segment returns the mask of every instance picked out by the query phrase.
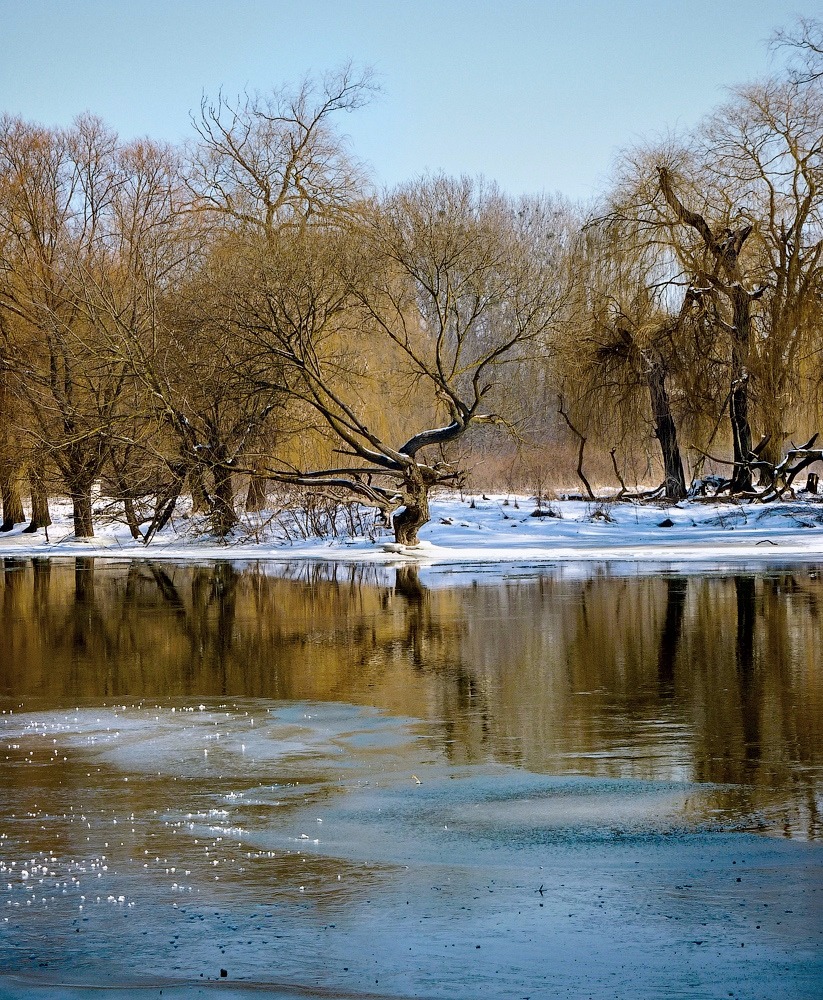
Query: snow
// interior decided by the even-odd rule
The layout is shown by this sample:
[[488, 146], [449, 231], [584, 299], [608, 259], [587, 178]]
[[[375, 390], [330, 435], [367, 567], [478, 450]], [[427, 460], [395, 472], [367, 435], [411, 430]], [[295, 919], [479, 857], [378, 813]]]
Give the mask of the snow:
[[132, 539], [124, 524], [97, 518], [95, 538], [81, 540], [72, 535], [71, 510], [67, 503], [53, 503], [50, 533], [23, 534], [23, 524], [0, 537], [0, 556], [95, 556], [164, 559], [221, 559], [314, 560], [395, 565], [406, 561], [424, 566], [600, 562], [646, 564], [659, 569], [672, 564], [709, 564], [741, 569], [747, 566], [823, 559], [823, 498], [767, 504], [687, 501], [674, 505], [608, 501], [561, 500], [542, 505], [543, 516], [532, 516], [538, 508], [534, 498], [508, 495], [449, 495], [437, 496], [431, 503], [432, 520], [420, 531], [420, 544], [412, 548], [395, 544], [388, 529], [375, 529], [371, 536], [287, 540], [271, 515], [246, 516], [231, 539], [222, 542], [206, 533], [193, 517], [178, 516], [147, 546]]

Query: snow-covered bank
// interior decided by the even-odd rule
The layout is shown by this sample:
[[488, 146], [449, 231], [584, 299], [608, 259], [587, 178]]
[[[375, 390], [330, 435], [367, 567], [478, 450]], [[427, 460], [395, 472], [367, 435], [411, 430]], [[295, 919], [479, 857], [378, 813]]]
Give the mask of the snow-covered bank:
[[823, 498], [763, 505], [752, 504], [683, 502], [677, 505], [640, 504], [624, 502], [594, 503], [572, 500], [544, 503], [539, 514], [535, 499], [500, 495], [439, 497], [432, 502], [432, 521], [420, 532], [421, 544], [413, 550], [397, 546], [386, 529], [367, 537], [286, 541], [273, 520], [261, 519], [242, 525], [226, 543], [194, 530], [191, 518], [178, 518], [147, 546], [132, 539], [126, 527], [118, 522], [99, 522], [93, 539], [77, 539], [72, 535], [71, 512], [67, 504], [55, 504], [51, 512], [55, 522], [47, 533], [23, 534], [24, 524], [0, 537], [0, 556], [96, 556], [163, 559], [250, 559], [347, 561], [389, 564], [408, 559], [424, 565], [583, 562], [597, 561], [663, 564], [751, 564], [823, 560]]

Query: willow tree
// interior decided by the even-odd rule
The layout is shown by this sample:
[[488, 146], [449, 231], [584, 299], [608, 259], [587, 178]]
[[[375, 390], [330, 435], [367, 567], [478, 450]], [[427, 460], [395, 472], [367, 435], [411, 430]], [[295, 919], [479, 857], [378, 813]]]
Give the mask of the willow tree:
[[14, 432], [14, 418], [13, 399], [7, 387], [1, 360], [0, 362], [0, 502], [2, 506], [2, 523], [0, 523], [0, 532], [11, 531], [15, 526], [25, 520], [20, 480], [23, 467], [23, 458], [21, 445]]
[[[748, 367], [753, 383], [752, 399], [754, 415], [767, 439], [759, 457], [774, 465], [781, 461], [785, 443], [808, 407], [803, 381], [804, 359], [815, 353], [815, 337], [821, 323], [823, 278], [823, 79], [800, 87], [783, 80], [771, 80], [737, 89], [731, 99], [709, 118], [701, 131], [707, 174], [715, 190], [739, 206], [740, 225], [747, 230], [745, 274], [739, 265], [727, 274], [737, 282], [728, 292], [741, 302], [735, 316], [735, 343], [740, 342], [750, 322]], [[745, 277], [748, 291], [739, 287]]]
[[[144, 140], [120, 146], [115, 154], [119, 180], [106, 216], [108, 227], [93, 266], [76, 267], [80, 309], [97, 332], [101, 352], [126, 371], [117, 431], [109, 435], [105, 485], [113, 497], [122, 502], [133, 537], [148, 541], [170, 517], [187, 481], [200, 508], [207, 512], [216, 535], [225, 536], [234, 525], [231, 463], [268, 406], [245, 386], [237, 392], [239, 359], [225, 321], [225, 286], [232, 280], [219, 239], [207, 217], [192, 209], [191, 196], [183, 180], [180, 157], [174, 149]], [[254, 396], [251, 410], [241, 403]]]
[[[752, 488], [752, 468], [776, 467], [784, 453], [784, 443], [809, 417], [802, 380], [806, 360], [815, 353], [823, 278], [823, 80], [810, 75], [803, 81], [776, 78], [734, 89], [733, 96], [706, 119], [692, 137], [689, 169], [677, 173], [664, 162], [659, 165], [659, 200], [669, 213], [670, 232], [695, 294], [713, 314], [718, 334], [729, 344], [730, 386], [728, 401], [734, 447], [731, 489], [744, 493]], [[763, 431], [759, 446], [752, 448], [752, 423]]]
[[640, 150], [625, 158], [620, 194], [607, 221], [632, 233], [633, 239], [657, 256], [664, 283], [685, 285], [695, 328], [701, 327], [702, 356], [694, 354], [691, 382], [707, 402], [706, 418], [720, 400], [713, 438], [723, 410], [728, 412], [732, 450], [730, 488], [733, 493], [751, 493], [754, 469], [769, 439], [767, 434], [754, 448], [752, 422], [770, 423], [777, 457], [784, 434], [779, 426], [786, 416], [790, 388], [796, 383], [797, 360], [810, 324], [799, 319], [814, 304], [819, 238], [815, 238], [815, 152], [792, 172], [791, 157], [777, 152], [782, 140], [773, 125], [762, 129], [742, 97], [706, 120], [685, 146]]
[[[342, 454], [339, 467], [291, 468], [270, 458], [264, 475], [318, 489], [338, 489], [393, 514], [397, 541], [414, 545], [419, 528], [428, 518], [428, 494], [433, 485], [455, 481], [459, 471], [447, 463], [442, 450], [473, 424], [498, 420], [484, 405], [495, 387], [500, 367], [517, 359], [520, 347], [549, 330], [557, 300], [556, 276], [527, 252], [540, 209], [517, 209], [490, 186], [440, 177], [404, 187], [379, 201], [370, 202], [362, 170], [337, 127], [339, 116], [363, 105], [373, 93], [370, 77], [347, 67], [291, 89], [204, 104], [196, 123], [200, 139], [189, 174], [198, 205], [230, 234], [246, 267], [246, 278], [238, 278], [230, 303], [257, 393], [278, 392], [323, 426]], [[403, 425], [399, 415], [416, 429], [400, 439], [391, 428]]]
[[750, 412], [751, 357], [753, 346], [753, 304], [766, 292], [766, 285], [751, 281], [745, 251], [754, 227], [733, 203], [722, 204], [719, 220], [710, 224], [706, 214], [685, 203], [678, 189], [678, 182], [666, 164], [658, 166], [660, 194], [671, 212], [673, 225], [692, 232], [695, 242], [686, 241], [687, 255], [690, 261], [692, 297], [709, 301], [717, 328], [729, 335], [729, 391], [727, 396], [733, 449], [733, 470], [730, 486], [732, 493], [748, 492], [752, 487], [751, 459], [753, 445]]
[[632, 232], [616, 220], [606, 224], [592, 223], [586, 227], [576, 256], [580, 264], [577, 285], [578, 317], [577, 334], [567, 346], [568, 370], [577, 383], [578, 408], [593, 415], [601, 437], [632, 446], [640, 437], [644, 446], [650, 433], [659, 445], [665, 495], [676, 502], [687, 494], [675, 408], [682, 409], [686, 353], [684, 345], [691, 300], [667, 280], [667, 274], [647, 245], [634, 241]]
[[172, 445], [168, 465], [178, 472], [166, 501], [169, 513], [187, 478], [195, 508], [207, 514], [214, 534], [224, 538], [237, 524], [234, 473], [241, 461], [245, 467], [260, 450], [261, 437], [276, 421], [282, 424], [283, 393], [279, 390], [276, 365], [268, 366], [265, 386], [257, 377], [258, 366], [253, 355], [249, 357], [242, 338], [238, 336], [235, 309], [235, 289], [238, 278], [237, 251], [226, 241], [210, 246], [209, 251], [164, 298], [161, 308], [161, 337], [150, 354], [145, 354], [140, 379], [148, 390], [154, 412]]
[[[307, 75], [296, 87], [283, 86], [266, 93], [244, 94], [233, 100], [222, 93], [213, 101], [204, 99], [193, 123], [198, 137], [188, 154], [187, 181], [194, 210], [210, 231], [209, 247], [199, 272], [193, 270], [167, 314], [173, 332], [170, 347], [179, 346], [171, 370], [177, 374], [158, 390], [182, 448], [193, 461], [189, 474], [193, 496], [209, 507], [216, 530], [223, 534], [235, 521], [233, 476], [241, 461], [250, 482], [247, 506], [259, 506], [265, 494], [263, 435], [269, 451], [280, 436], [273, 431], [272, 413], [283, 414], [278, 363], [272, 360], [263, 379], [255, 377], [255, 353], [244, 357], [234, 336], [235, 291], [243, 282], [235, 273], [238, 260], [256, 255], [262, 246], [276, 258], [289, 246], [291, 230], [322, 223], [334, 226], [346, 220], [363, 196], [365, 172], [353, 156], [336, 120], [366, 104], [374, 92], [370, 72], [347, 65], [316, 78]], [[204, 472], [215, 486], [210, 492], [203, 487]], [[196, 353], [186, 351], [188, 341], [200, 345]]]

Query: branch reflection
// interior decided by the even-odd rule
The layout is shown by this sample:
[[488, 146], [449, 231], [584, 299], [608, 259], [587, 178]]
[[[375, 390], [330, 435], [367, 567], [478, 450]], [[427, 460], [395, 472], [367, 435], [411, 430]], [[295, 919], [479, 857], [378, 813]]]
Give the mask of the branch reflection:
[[[537, 771], [692, 780], [735, 786], [736, 808], [755, 813], [791, 796], [786, 829], [802, 827], [809, 836], [821, 836], [819, 776], [823, 762], [823, 685], [818, 656], [822, 583], [816, 568], [733, 576], [613, 576], [600, 570], [572, 579], [558, 571], [486, 585], [428, 586], [414, 565], [386, 568], [335, 564], [191, 564], [6, 558], [0, 574], [0, 697], [5, 707], [44, 707], [111, 700], [222, 698], [363, 703], [433, 723], [445, 752], [455, 764], [487, 760], [517, 764]], [[730, 793], [717, 790], [719, 811]]]

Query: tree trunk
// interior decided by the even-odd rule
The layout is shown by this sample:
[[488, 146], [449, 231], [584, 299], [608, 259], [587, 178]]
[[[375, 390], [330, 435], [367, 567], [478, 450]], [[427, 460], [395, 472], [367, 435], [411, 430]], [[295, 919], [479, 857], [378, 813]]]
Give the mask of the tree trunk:
[[245, 504], [245, 508], [246, 512], [257, 512], [265, 509], [267, 501], [267, 494], [266, 489], [267, 479], [262, 476], [252, 475], [249, 480]]
[[579, 442], [577, 472], [578, 477], [584, 485], [587, 495], [590, 500], [594, 500], [595, 497], [590, 484], [583, 471], [584, 452], [587, 441], [586, 436], [582, 434], [572, 422], [564, 407], [564, 401], [561, 395], [558, 400], [558, 411], [571, 431], [577, 438]]
[[[734, 329], [731, 354], [732, 370], [730, 401], [730, 416], [733, 440], [733, 458], [736, 463], [748, 462], [752, 448], [752, 435], [749, 421], [748, 394], [749, 382], [748, 363], [751, 329], [751, 297], [742, 287], [734, 288], [733, 301]], [[731, 494], [751, 491], [752, 487], [752, 474], [749, 468], [742, 464], [735, 464], [731, 485]]]
[[733, 439], [733, 457], [735, 464], [731, 482], [731, 494], [737, 494], [752, 491], [752, 477], [750, 469], [744, 464], [748, 459], [752, 444], [751, 432], [748, 417], [748, 398], [747, 375], [743, 381], [733, 385], [730, 397], [730, 416]]
[[154, 516], [145, 533], [143, 539], [145, 545], [149, 544], [156, 533], [162, 530], [171, 518], [179, 498], [180, 490], [178, 489], [157, 503]]
[[678, 443], [676, 426], [672, 414], [668, 395], [665, 384], [665, 373], [662, 364], [655, 362], [650, 364], [647, 380], [655, 426], [655, 434], [660, 444], [664, 466], [665, 486], [665, 494], [667, 498], [675, 501], [683, 499], [686, 495], [685, 477]]
[[133, 539], [137, 540], [143, 538], [133, 500], [126, 496], [123, 500], [125, 518]]
[[16, 441], [12, 437], [12, 416], [11, 395], [4, 376], [0, 376], [0, 498], [2, 502], [2, 522], [0, 532], [6, 532], [25, 519], [19, 485], [19, 479], [22, 463]]
[[31, 521], [24, 530], [25, 533], [33, 533], [42, 528], [46, 528], [53, 523], [50, 515], [47, 489], [43, 469], [37, 458], [28, 464], [28, 474], [31, 494], [32, 508]]
[[121, 499], [126, 523], [134, 540], [142, 540], [143, 536], [133, 498], [126, 471], [127, 467], [127, 459], [121, 460], [116, 451], [112, 447], [109, 459], [112, 481], [117, 496]]
[[155, 503], [154, 515], [144, 534], [143, 543], [148, 545], [156, 533], [162, 530], [171, 518], [183, 489], [187, 473], [185, 463], [181, 461], [176, 463], [170, 463], [169, 470], [172, 474], [172, 481], [158, 493]]
[[214, 534], [221, 538], [225, 538], [235, 526], [238, 520], [234, 507], [234, 495], [232, 473], [223, 466], [217, 466], [213, 469], [214, 489], [214, 496], [211, 504], [210, 515]]
[[0, 472], [0, 494], [2, 494], [2, 509], [3, 517], [0, 532], [6, 532], [12, 530], [15, 525], [26, 520], [17, 475], [19, 467], [11, 467]]
[[94, 536], [94, 530], [92, 514], [92, 505], [91, 485], [76, 485], [70, 493], [73, 509], [73, 524], [75, 538], [90, 538]]
[[73, 517], [74, 537], [79, 538], [90, 538], [94, 536], [94, 528], [92, 516], [92, 489], [102, 464], [101, 450], [82, 442], [69, 446], [61, 460], [60, 471], [73, 507]]
[[201, 466], [195, 465], [190, 468], [188, 472], [188, 481], [190, 493], [192, 501], [192, 513], [202, 513], [210, 509], [210, 507], [208, 495], [203, 480], [203, 471]]
[[412, 547], [419, 545], [418, 532], [430, 519], [428, 496], [429, 487], [415, 477], [414, 481], [406, 483], [404, 491], [404, 506], [394, 515], [392, 520], [396, 543]]

